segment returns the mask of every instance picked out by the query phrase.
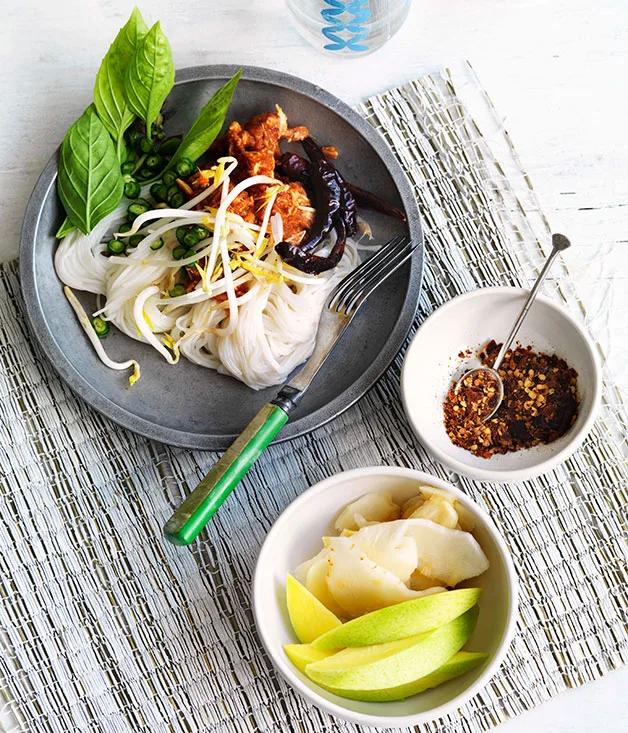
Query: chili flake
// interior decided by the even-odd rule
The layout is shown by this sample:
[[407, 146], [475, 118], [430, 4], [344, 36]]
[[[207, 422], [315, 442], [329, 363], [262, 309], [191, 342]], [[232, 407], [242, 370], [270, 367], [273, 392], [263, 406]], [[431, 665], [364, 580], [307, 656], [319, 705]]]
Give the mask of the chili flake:
[[[483, 458], [550, 443], [563, 436], [576, 420], [579, 403], [577, 387], [577, 372], [558, 356], [533, 352], [531, 346], [518, 348], [508, 351], [498, 371], [504, 385], [504, 400], [492, 419], [484, 421], [495, 395], [495, 381], [488, 375], [477, 373], [465, 379], [457, 392], [451, 386], [444, 404], [444, 420], [447, 433], [453, 443]], [[492, 366], [501, 346], [492, 340], [479, 354], [482, 364]]]

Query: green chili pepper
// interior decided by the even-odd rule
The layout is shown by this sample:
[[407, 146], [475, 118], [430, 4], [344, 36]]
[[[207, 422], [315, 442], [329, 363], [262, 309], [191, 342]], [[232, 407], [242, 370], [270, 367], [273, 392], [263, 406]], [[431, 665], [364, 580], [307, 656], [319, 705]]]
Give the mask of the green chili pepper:
[[195, 166], [193, 161], [188, 158], [182, 158], [175, 164], [175, 170], [178, 176], [184, 178], [192, 174], [194, 170]]
[[108, 335], [109, 331], [109, 324], [103, 319], [99, 317], [95, 317], [91, 319], [91, 323], [98, 338], [103, 339]]
[[160, 237], [150, 245], [151, 250], [157, 251], [157, 250], [161, 249], [164, 245], [164, 241], [163, 237]]
[[189, 248], [194, 247], [200, 241], [198, 237], [194, 231], [190, 229], [183, 238], [183, 243]]
[[159, 154], [154, 153], [147, 156], [145, 161], [145, 165], [150, 169], [155, 169], [159, 167], [163, 164], [163, 159]]
[[170, 185], [167, 190], [167, 196], [169, 197], [176, 193], [180, 192], [180, 190], [179, 186], [175, 183], [171, 185]]
[[132, 179], [128, 181], [124, 184], [124, 194], [127, 198], [132, 199], [136, 199], [140, 196], [141, 192], [141, 188], [138, 182]]
[[145, 213], [151, 209], [150, 203], [143, 199], [139, 198], [127, 207], [127, 219], [132, 221], [138, 216]]
[[128, 239], [128, 246], [133, 248], [138, 246], [140, 242], [144, 239], [144, 235], [138, 234], [137, 234], [130, 236]]
[[107, 249], [110, 254], [117, 255], [124, 254], [126, 246], [124, 242], [120, 240], [114, 239], [110, 239], [107, 245]]
[[176, 236], [179, 243], [182, 244], [184, 243], [184, 238], [187, 234], [189, 230], [186, 226], [181, 226], [176, 229]]
[[150, 188], [150, 192], [153, 198], [158, 202], [164, 202], [167, 198], [168, 188], [164, 184], [158, 183], [154, 183]]
[[118, 231], [121, 233], [125, 233], [131, 230], [132, 226], [132, 224], [127, 222], [123, 222], [119, 227]]
[[[183, 259], [188, 259], [188, 258], [196, 256], [197, 253], [196, 250], [190, 248], [190, 249], [186, 250], [185, 254]], [[192, 268], [196, 265], [198, 261], [196, 260], [192, 262], [185, 266], [191, 268]]]
[[123, 175], [128, 175], [133, 173], [136, 164], [135, 161], [127, 161], [121, 165], [121, 171]]
[[173, 257], [177, 260], [183, 259], [186, 253], [187, 249], [188, 248], [184, 245], [178, 245], [173, 249], [172, 253]]
[[204, 226], [196, 224], [191, 227], [191, 231], [196, 235], [198, 241], [207, 238], [209, 234], [209, 230]]
[[154, 150], [154, 145], [152, 141], [147, 139], [146, 137], [142, 137], [139, 141], [139, 145], [140, 149], [143, 153], [152, 153]]
[[142, 168], [135, 173], [136, 178], [141, 181], [146, 181], [150, 179], [154, 176], [155, 172], [147, 168]]
[[170, 291], [170, 296], [174, 298], [185, 294], [185, 287], [183, 284], [179, 283], [174, 286]]
[[168, 203], [171, 208], [178, 208], [182, 206], [185, 202], [185, 195], [180, 191], [179, 191], [168, 196]]
[[171, 186], [176, 182], [176, 178], [177, 178], [176, 174], [171, 171], [167, 171], [163, 174], [162, 178], [163, 182], [166, 186]]

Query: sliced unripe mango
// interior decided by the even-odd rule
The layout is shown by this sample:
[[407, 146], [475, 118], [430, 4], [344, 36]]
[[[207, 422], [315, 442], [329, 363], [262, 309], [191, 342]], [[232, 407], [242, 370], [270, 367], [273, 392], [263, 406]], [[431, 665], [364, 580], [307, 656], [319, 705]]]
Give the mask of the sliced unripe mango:
[[369, 646], [348, 648], [322, 660], [308, 664], [304, 672], [315, 682], [326, 687], [344, 690], [383, 690], [408, 684], [437, 670], [459, 651], [471, 635], [477, 621], [478, 609], [473, 607], [453, 620], [431, 631], [395, 641]]
[[307, 645], [330, 630], [341, 625], [341, 621], [330, 611], [307, 589], [288, 573], [286, 583], [286, 591], [287, 605], [291, 623], [299, 641]]
[[286, 654], [295, 667], [305, 674], [305, 665], [319, 661], [335, 653], [335, 650], [316, 650], [309, 644], [285, 644], [283, 648]]
[[368, 702], [377, 702], [398, 701], [417, 694], [446, 682], [465, 673], [483, 662], [488, 658], [488, 654], [462, 651], [457, 653], [437, 670], [412, 682], [387, 689], [377, 690], [344, 690], [327, 687], [326, 689], [341, 697]]
[[418, 598], [381, 609], [357, 618], [335, 627], [315, 640], [312, 646], [317, 649], [341, 649], [345, 647], [360, 647], [386, 643], [432, 630], [461, 615], [476, 604], [481, 594], [480, 588], [454, 590]]
[[[483, 653], [469, 652], [459, 652], [437, 670], [412, 682], [395, 687], [381, 690], [345, 690], [328, 687], [323, 688], [341, 697], [368, 702], [376, 702], [399, 701], [439, 685], [465, 673], [486, 660], [489, 656]], [[336, 651], [316, 650], [309, 644], [285, 644], [284, 649], [289, 659], [299, 671], [305, 673], [305, 667], [309, 664], [323, 659], [332, 655]]]

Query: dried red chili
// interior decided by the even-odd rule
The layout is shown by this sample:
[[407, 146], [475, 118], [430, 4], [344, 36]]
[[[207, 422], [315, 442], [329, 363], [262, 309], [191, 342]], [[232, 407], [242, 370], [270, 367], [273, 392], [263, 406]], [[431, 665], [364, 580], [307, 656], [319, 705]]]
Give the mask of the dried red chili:
[[[475, 377], [466, 379], [457, 393], [451, 387], [444, 404], [444, 420], [447, 433], [453, 443], [483, 458], [553, 442], [566, 433], [576, 420], [579, 403], [577, 384], [577, 372], [560, 357], [532, 351], [532, 347], [519, 346], [507, 353], [498, 371], [504, 384], [504, 401], [492, 418], [483, 422], [494, 394], [494, 382], [491, 378]], [[483, 364], [492, 366], [501, 346], [493, 340], [478, 354]]]

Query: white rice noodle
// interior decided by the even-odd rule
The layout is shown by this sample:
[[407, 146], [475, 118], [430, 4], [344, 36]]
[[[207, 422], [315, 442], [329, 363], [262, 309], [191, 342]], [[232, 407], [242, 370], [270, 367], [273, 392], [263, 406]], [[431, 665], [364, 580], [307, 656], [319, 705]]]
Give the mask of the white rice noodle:
[[133, 307], [133, 317], [139, 332], [145, 341], [151, 345], [171, 364], [177, 364], [179, 357], [178, 349], [174, 348], [174, 354], [168, 349], [163, 344], [154, 334], [152, 325], [148, 323], [144, 307], [148, 299], [152, 296], [159, 294], [159, 288], [155, 286], [151, 286], [143, 290], [136, 298]]
[[84, 235], [75, 229], [63, 239], [58, 246], [55, 255], [55, 269], [60, 280], [69, 287], [97, 294], [105, 294], [108, 270], [108, 260], [100, 254], [107, 248], [105, 236], [122, 216], [126, 210], [126, 206], [120, 206], [113, 212], [101, 220], [88, 235]]
[[326, 286], [295, 284], [296, 293], [286, 282], [271, 283], [257, 279], [255, 295], [240, 303], [238, 328], [227, 337], [215, 333], [216, 310], [210, 311], [202, 304], [193, 306], [189, 315], [186, 329], [195, 334], [193, 339], [182, 339], [179, 343], [182, 354], [195, 363], [214, 366], [219, 372], [233, 376], [257, 390], [284, 382], [293, 369], [306, 360], [313, 350], [320, 313], [330, 289], [358, 264], [357, 250], [352, 242], [348, 242], [346, 253], [338, 266], [326, 280]]
[[[225, 170], [210, 190], [222, 185], [220, 205], [214, 214], [189, 209], [201, 200], [197, 197], [178, 210], [156, 209], [137, 218], [132, 231], [141, 230], [145, 238], [125, 256], [103, 257], [107, 241], [126, 218], [126, 204], [101, 221], [87, 237], [74, 231], [61, 242], [55, 257], [56, 272], [65, 285], [105, 296], [105, 303], [99, 314], [133, 339], [150, 344], [165, 360], [174, 365], [181, 354], [194, 363], [233, 376], [256, 390], [283, 383], [291, 372], [308, 358], [314, 346], [318, 322], [326, 297], [335, 284], [359, 263], [356, 243], [349, 240], [341, 263], [332, 271], [317, 276], [305, 274], [283, 263], [273, 248], [284, 236], [283, 222], [279, 214], [270, 215], [278, 190], [270, 190], [261, 225], [253, 225], [226, 210], [239, 194], [251, 186], [261, 184], [282, 185], [268, 176], [253, 176], [239, 183], [229, 192], [230, 174], [235, 166], [234, 159], [223, 159]], [[211, 234], [196, 246], [201, 249], [193, 256], [175, 261], [171, 252], [178, 243], [174, 232], [178, 226], [202, 222]], [[168, 296], [186, 266], [200, 262], [201, 281], [190, 292], [174, 297]], [[102, 362], [116, 369], [135, 367], [135, 361], [120, 363], [109, 360], [84, 311], [82, 316], [76, 311]], [[156, 251], [150, 248], [162, 236], [165, 245]]]

